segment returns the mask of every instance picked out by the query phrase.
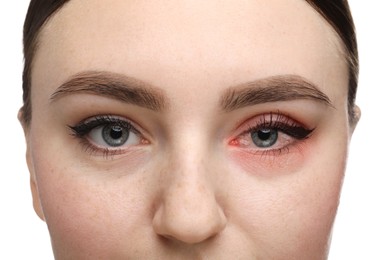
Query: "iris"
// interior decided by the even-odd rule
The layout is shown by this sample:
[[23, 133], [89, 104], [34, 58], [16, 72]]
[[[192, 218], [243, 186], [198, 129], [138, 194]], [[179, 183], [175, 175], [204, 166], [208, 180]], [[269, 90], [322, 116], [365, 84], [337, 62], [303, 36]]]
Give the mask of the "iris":
[[273, 146], [276, 142], [278, 138], [278, 131], [273, 129], [261, 129], [251, 133], [251, 137], [254, 144], [259, 147], [263, 148], [267, 148]]
[[129, 130], [122, 127], [118, 125], [108, 125], [103, 128], [102, 133], [102, 137], [105, 142], [110, 146], [115, 147], [121, 146], [126, 143], [129, 137]]

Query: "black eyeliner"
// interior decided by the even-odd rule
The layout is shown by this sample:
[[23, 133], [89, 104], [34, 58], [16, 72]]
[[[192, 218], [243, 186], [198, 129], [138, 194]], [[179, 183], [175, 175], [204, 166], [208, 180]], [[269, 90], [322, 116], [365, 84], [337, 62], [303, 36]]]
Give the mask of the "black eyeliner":
[[80, 138], [85, 136], [86, 135], [93, 129], [100, 126], [115, 125], [117, 125], [134, 132], [139, 135], [139, 131], [132, 126], [132, 124], [126, 121], [113, 116], [108, 115], [104, 115], [102, 116], [96, 116], [83, 121], [73, 126], [68, 125], [68, 128], [72, 131], [72, 135], [73, 135]]
[[259, 120], [256, 125], [251, 127], [243, 133], [247, 134], [252, 132], [266, 129], [270, 129], [282, 132], [298, 140], [303, 140], [309, 137], [316, 128], [308, 129], [289, 117], [277, 112], [278, 113], [273, 113], [262, 116]]

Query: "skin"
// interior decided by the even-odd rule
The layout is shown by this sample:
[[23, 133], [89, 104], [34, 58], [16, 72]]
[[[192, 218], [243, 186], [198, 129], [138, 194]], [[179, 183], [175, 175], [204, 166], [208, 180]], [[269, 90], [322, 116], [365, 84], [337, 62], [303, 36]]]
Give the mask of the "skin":
[[[130, 1], [120, 0], [110, 1], [109, 9], [103, 0], [73, 0], [52, 17], [41, 32], [32, 72], [32, 120], [29, 126], [24, 125], [27, 143], [27, 160], [30, 171], [34, 207], [40, 218], [47, 222], [56, 259], [326, 259], [334, 219], [337, 209], [349, 142], [354, 126], [348, 123], [347, 102], [348, 71], [340, 41], [328, 23], [303, 0], [191, 1]], [[74, 93], [51, 99], [58, 87], [75, 75], [87, 71], [102, 71], [147, 82], [165, 98], [164, 107], [158, 111], [90, 93]], [[296, 75], [312, 83], [329, 98], [331, 105], [311, 99], [297, 99], [256, 104], [229, 111], [221, 109], [221, 98], [228, 88], [242, 89], [242, 84], [279, 75]], [[100, 114], [116, 115], [135, 123], [142, 131], [142, 140], [136, 145], [126, 147], [120, 152], [104, 156], [103, 152], [86, 149], [67, 127]], [[306, 139], [300, 141], [283, 134], [282, 144], [288, 144], [282, 151], [268, 152], [254, 146], [249, 147], [236, 141], [251, 122], [272, 112], [284, 115], [315, 131]]]

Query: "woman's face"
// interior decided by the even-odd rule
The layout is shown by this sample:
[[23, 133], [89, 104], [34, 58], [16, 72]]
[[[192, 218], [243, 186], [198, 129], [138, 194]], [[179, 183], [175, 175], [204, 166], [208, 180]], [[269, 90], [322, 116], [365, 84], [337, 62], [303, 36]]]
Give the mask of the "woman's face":
[[32, 72], [32, 121], [26, 132], [34, 205], [39, 216], [47, 222], [55, 255], [59, 259], [204, 259], [322, 259], [326, 257], [345, 167], [348, 143], [352, 130], [348, 123], [347, 102], [348, 71], [340, 41], [331, 27], [315, 10], [302, 0], [190, 1], [127, 1], [73, 0], [55, 14], [41, 32]]

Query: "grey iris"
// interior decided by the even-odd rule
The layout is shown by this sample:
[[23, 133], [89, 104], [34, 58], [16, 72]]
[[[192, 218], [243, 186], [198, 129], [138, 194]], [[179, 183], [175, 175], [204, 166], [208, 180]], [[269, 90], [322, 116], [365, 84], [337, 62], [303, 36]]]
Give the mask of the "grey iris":
[[260, 129], [260, 130], [252, 132], [251, 135], [252, 140], [256, 146], [263, 148], [266, 148], [270, 147], [275, 144], [278, 138], [278, 131], [273, 129]]
[[123, 127], [116, 125], [108, 125], [103, 128], [102, 135], [104, 141], [109, 145], [113, 147], [116, 147], [121, 146], [127, 142], [129, 135], [129, 130], [123, 128]]

